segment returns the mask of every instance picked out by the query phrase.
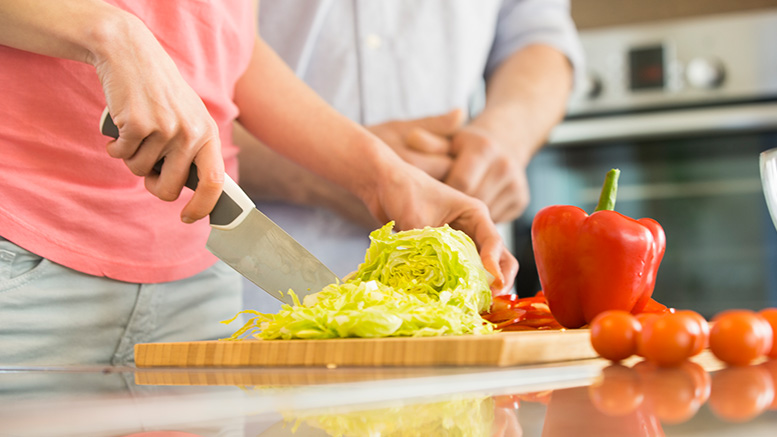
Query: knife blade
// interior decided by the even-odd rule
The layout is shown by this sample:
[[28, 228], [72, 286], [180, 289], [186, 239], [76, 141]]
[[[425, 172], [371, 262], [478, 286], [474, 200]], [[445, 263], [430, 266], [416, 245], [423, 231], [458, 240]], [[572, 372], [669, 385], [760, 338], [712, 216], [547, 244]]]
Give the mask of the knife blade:
[[[329, 284], [343, 282], [332, 271], [280, 227], [257, 209], [254, 203], [229, 175], [226, 175], [222, 193], [209, 217], [211, 229], [206, 246], [209, 251], [269, 294], [285, 303], [292, 305], [294, 301], [287, 292], [290, 288], [302, 300], [305, 296], [319, 291]], [[106, 107], [101, 118], [100, 129], [102, 134], [116, 139], [120, 134]], [[185, 186], [193, 190], [198, 186], [197, 167], [193, 163]], [[154, 168], [160, 172], [163, 161], [159, 161]]]

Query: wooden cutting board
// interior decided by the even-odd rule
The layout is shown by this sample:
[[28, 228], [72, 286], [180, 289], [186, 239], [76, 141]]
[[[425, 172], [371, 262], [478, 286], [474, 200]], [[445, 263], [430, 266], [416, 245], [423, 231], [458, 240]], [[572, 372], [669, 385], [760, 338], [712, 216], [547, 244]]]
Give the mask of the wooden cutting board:
[[135, 364], [139, 367], [186, 367], [323, 366], [511, 366], [593, 358], [597, 356], [590, 344], [590, 332], [586, 329], [569, 330], [505, 332], [488, 335], [480, 335], [406, 338], [305, 340], [258, 340], [154, 343], [136, 344], [135, 349]]

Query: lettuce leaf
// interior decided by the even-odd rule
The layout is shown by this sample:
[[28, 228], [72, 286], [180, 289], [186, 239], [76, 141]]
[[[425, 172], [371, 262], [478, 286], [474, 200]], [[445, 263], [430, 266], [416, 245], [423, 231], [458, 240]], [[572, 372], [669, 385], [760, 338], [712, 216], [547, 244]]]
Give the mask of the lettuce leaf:
[[474, 244], [467, 235], [448, 226], [392, 233], [393, 221], [370, 234], [372, 242], [359, 269], [344, 283], [331, 284], [319, 292], [308, 295], [301, 304], [293, 290], [289, 290], [295, 305], [283, 305], [278, 314], [266, 314], [255, 311], [243, 311], [256, 315], [228, 339], [236, 340], [248, 336], [264, 339], [320, 339], [358, 337], [366, 338], [476, 334], [493, 333], [493, 325], [478, 315], [490, 307], [491, 295], [487, 275]]

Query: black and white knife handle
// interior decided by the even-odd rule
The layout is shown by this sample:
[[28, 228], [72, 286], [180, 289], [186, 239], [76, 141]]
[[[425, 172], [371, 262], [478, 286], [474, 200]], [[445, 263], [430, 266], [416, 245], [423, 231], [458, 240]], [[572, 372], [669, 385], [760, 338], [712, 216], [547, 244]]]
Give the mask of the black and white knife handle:
[[[250, 198], [229, 175], [225, 174], [225, 179], [222, 193], [209, 216], [211, 227], [226, 230], [233, 228], [243, 221], [250, 211], [255, 208], [255, 204]], [[113, 121], [107, 107], [101, 116], [100, 125], [100, 130], [103, 135], [118, 139], [120, 131]], [[199, 182], [196, 165], [192, 163], [190, 169], [189, 176], [185, 184], [186, 187], [195, 190]], [[160, 160], [154, 167], [155, 172], [161, 172], [164, 160]]]

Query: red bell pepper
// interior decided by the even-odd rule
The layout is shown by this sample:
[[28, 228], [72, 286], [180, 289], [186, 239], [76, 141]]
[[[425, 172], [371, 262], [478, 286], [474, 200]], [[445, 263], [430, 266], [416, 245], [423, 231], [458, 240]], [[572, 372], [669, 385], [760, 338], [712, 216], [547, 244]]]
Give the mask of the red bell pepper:
[[532, 224], [532, 242], [540, 282], [552, 314], [559, 323], [568, 328], [577, 328], [591, 322], [596, 315], [606, 310], [619, 309], [638, 314], [650, 300], [655, 284], [656, 275], [665, 250], [666, 238], [662, 227], [654, 220], [647, 218], [636, 220], [613, 211], [619, 170], [613, 169], [607, 175], [597, 209], [590, 215], [576, 206], [560, 205], [548, 206], [537, 213]]

